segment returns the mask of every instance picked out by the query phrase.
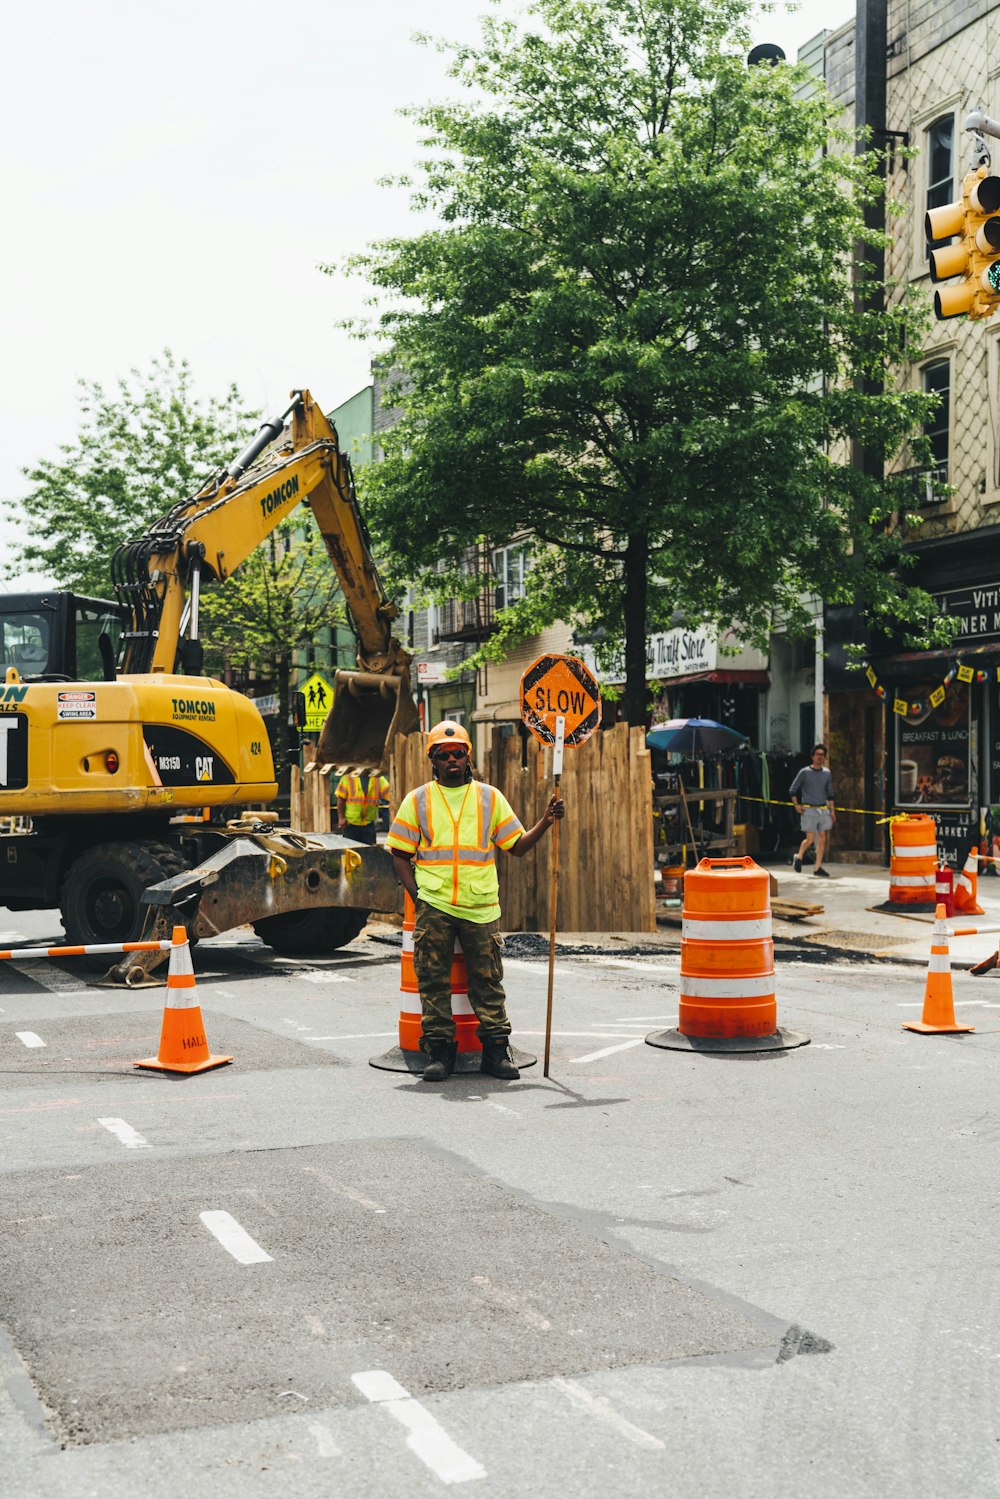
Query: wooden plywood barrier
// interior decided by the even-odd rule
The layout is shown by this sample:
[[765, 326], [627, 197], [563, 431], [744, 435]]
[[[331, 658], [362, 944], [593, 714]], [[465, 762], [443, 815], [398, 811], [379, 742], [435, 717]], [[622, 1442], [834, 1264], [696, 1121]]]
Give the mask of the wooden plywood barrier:
[[[558, 931], [655, 931], [655, 912], [651, 764], [643, 729], [619, 725], [597, 734], [579, 749], [565, 752], [561, 788], [568, 810], [560, 836], [560, 868], [557, 925]], [[543, 814], [552, 791], [551, 750], [531, 738], [525, 747], [519, 735], [497, 737], [482, 769], [484, 778], [503, 792], [526, 828]], [[549, 902], [551, 846], [548, 835], [525, 859], [498, 857], [503, 928], [507, 931], [547, 931], [550, 923]], [[424, 734], [398, 736], [390, 765], [391, 803], [393, 813], [408, 790], [430, 779]]]
[[[334, 771], [327, 777], [316, 771], [306, 773], [294, 765], [291, 770], [290, 791], [290, 826], [296, 831], [327, 832], [332, 831], [333, 821], [331, 806], [331, 779], [337, 775]], [[305, 762], [310, 765], [315, 757], [315, 746], [305, 745]]]

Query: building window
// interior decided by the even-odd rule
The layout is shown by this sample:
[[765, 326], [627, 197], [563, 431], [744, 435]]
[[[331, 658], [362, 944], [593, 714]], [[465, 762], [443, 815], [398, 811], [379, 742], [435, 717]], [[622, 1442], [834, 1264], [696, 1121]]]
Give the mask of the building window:
[[[954, 119], [951, 114], [937, 119], [926, 131], [927, 190], [926, 197], [926, 210], [944, 206], [954, 201]], [[931, 249], [950, 242], [947, 238], [928, 244], [928, 256]]]
[[924, 424], [924, 434], [929, 440], [931, 451], [931, 463], [928, 478], [946, 484], [948, 480], [950, 409], [950, 360], [938, 359], [924, 366], [921, 373], [924, 392], [937, 395], [940, 399], [937, 407]]
[[495, 592], [495, 605], [498, 610], [508, 607], [524, 596], [526, 579], [530, 568], [529, 547], [525, 544], [518, 544], [493, 551], [493, 570], [496, 581]]

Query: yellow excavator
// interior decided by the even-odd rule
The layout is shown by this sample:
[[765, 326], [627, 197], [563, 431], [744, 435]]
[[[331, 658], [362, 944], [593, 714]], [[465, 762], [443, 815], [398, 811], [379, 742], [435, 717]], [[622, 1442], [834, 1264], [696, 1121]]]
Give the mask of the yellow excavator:
[[[300, 839], [246, 815], [224, 826], [224, 812], [268, 804], [277, 794], [272, 754], [262, 718], [250, 698], [203, 674], [198, 606], [204, 582], [223, 582], [299, 503], [310, 507], [343, 591], [358, 642], [357, 670], [336, 672], [334, 702], [318, 743], [317, 765], [359, 768], [384, 766], [391, 738], [419, 726], [409, 684], [409, 656], [391, 632], [397, 611], [381, 584], [356, 500], [350, 464], [320, 406], [302, 389], [281, 416], [265, 424], [237, 460], [114, 555], [111, 572], [118, 604], [57, 591], [0, 598], [0, 819], [0, 903], [13, 910], [60, 907], [68, 942], [84, 944], [131, 941], [151, 927], [150, 888], [161, 928], [182, 917], [194, 937], [249, 922], [280, 952], [332, 950], [358, 933], [370, 908], [394, 910], [399, 900], [387, 853], [331, 834]], [[190, 813], [210, 808], [213, 822], [195, 822]]]

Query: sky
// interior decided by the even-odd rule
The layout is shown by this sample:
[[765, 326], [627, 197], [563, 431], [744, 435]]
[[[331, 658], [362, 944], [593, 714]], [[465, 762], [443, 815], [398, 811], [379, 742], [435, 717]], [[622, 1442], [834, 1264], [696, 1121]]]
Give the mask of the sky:
[[[17, 501], [27, 485], [20, 471], [72, 441], [79, 427], [78, 379], [95, 379], [108, 386], [167, 347], [190, 363], [199, 394], [220, 394], [234, 381], [247, 401], [271, 414], [283, 409], [290, 388], [307, 386], [328, 411], [367, 384], [373, 351], [336, 326], [365, 313], [365, 285], [356, 278], [319, 273], [374, 240], [416, 228], [405, 190], [379, 187], [379, 178], [409, 170], [419, 155], [415, 125], [399, 116], [400, 107], [458, 95], [441, 55], [412, 41], [417, 30], [458, 41], [476, 39], [481, 0], [380, 0], [376, 6], [335, 0], [299, 0], [289, 10], [252, 0], [51, 0], [44, 6], [11, 6], [5, 18], [5, 75], [0, 97], [0, 181], [9, 227], [0, 247], [0, 402], [6, 439], [0, 452], [0, 538], [6, 551], [18, 530]], [[781, 8], [756, 20], [753, 40], [778, 42], [791, 60], [806, 40], [853, 17], [853, 0], [805, 0], [792, 15]], [[21, 573], [8, 588], [39, 586], [48, 580]], [[519, 0], [501, 0], [501, 10], [516, 14]]]

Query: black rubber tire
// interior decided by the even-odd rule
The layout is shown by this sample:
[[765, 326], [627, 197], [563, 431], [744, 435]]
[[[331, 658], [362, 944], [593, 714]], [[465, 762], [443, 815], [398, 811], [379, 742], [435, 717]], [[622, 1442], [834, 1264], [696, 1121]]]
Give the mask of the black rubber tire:
[[67, 942], [73, 945], [138, 941], [152, 918], [151, 908], [142, 904], [141, 895], [147, 888], [190, 867], [181, 850], [160, 842], [136, 843], [122, 841], [102, 844], [77, 855], [65, 876], [61, 893], [61, 910]]
[[369, 911], [352, 908], [324, 908], [284, 913], [261, 919], [252, 924], [257, 935], [276, 952], [285, 956], [319, 956], [332, 953], [357, 937], [368, 923]]

